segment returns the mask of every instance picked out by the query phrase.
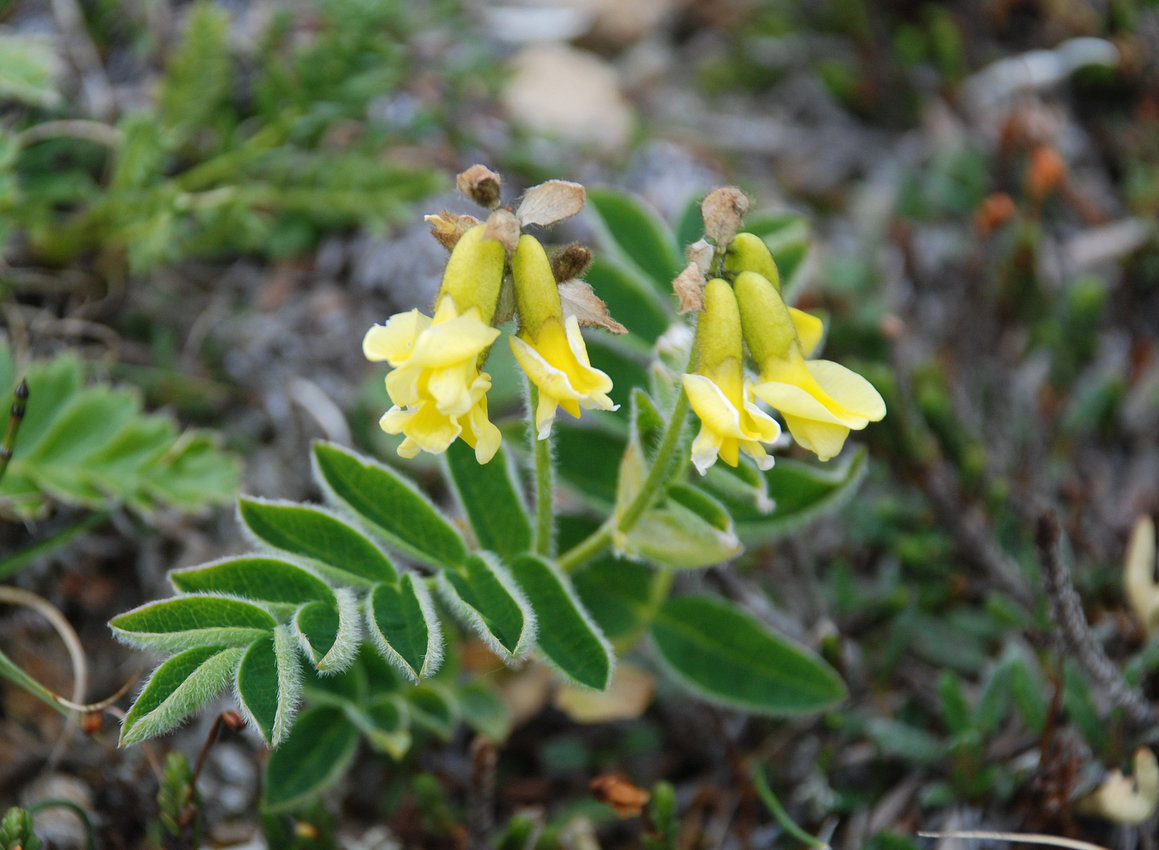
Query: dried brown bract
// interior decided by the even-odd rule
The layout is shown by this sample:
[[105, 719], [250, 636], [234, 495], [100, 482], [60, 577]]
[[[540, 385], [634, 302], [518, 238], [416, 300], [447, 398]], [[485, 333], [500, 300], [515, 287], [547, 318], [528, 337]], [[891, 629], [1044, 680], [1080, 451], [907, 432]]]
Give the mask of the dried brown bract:
[[459, 174], [456, 179], [457, 188], [466, 196], [482, 206], [493, 210], [499, 205], [501, 197], [501, 176], [484, 165], [476, 164]]
[[582, 280], [572, 279], [561, 282], [558, 287], [564, 316], [574, 315], [581, 326], [590, 326], [601, 327], [615, 334], [627, 334], [627, 328], [612, 318], [604, 301], [597, 296], [589, 284]]
[[581, 277], [592, 261], [592, 253], [590, 249], [578, 242], [573, 242], [554, 254], [550, 261], [553, 275], [557, 281], [561, 282]]
[[575, 215], [581, 210], [585, 202], [586, 194], [584, 187], [579, 183], [557, 180], [550, 180], [528, 189], [514, 213], [522, 226], [537, 225], [548, 226]]
[[504, 209], [497, 209], [491, 213], [487, 220], [483, 238], [496, 240], [503, 245], [508, 254], [514, 252], [518, 244], [521, 229], [519, 222], [512, 213]]
[[678, 301], [678, 312], [682, 314], [703, 309], [703, 292], [705, 284], [705, 275], [698, 263], [694, 261], [689, 263], [686, 267], [673, 281], [673, 289]]
[[470, 215], [461, 215], [445, 210], [437, 214], [427, 215], [423, 219], [431, 225], [431, 234], [448, 250], [452, 250], [463, 234], [472, 227], [480, 223], [478, 219]]
[[718, 246], [724, 246], [731, 242], [739, 229], [744, 215], [749, 207], [749, 198], [737, 187], [723, 187], [712, 192], [701, 202], [701, 211], [705, 226], [705, 234]]

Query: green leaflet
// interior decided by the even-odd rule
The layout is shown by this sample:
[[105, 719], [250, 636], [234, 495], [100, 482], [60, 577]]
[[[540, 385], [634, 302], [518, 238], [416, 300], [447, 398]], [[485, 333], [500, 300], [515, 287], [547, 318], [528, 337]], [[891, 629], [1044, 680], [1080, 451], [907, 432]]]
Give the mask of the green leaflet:
[[330, 602], [307, 602], [294, 613], [293, 628], [302, 649], [320, 673], [333, 673], [349, 666], [357, 655], [361, 634], [357, 603], [351, 591], [345, 588], [335, 590], [334, 599]]
[[617, 647], [624, 648], [633, 643], [643, 629], [648, 625], [654, 604], [653, 600], [657, 571], [641, 563], [616, 558], [609, 554], [583, 565], [571, 576], [575, 589], [584, 605], [603, 632]]
[[245, 526], [259, 542], [284, 552], [306, 559], [324, 575], [336, 582], [347, 584], [370, 584], [381, 581], [390, 582], [397, 580], [397, 572], [389, 558], [364, 534], [334, 514], [322, 508], [290, 502], [272, 501], [242, 497], [238, 503], [239, 517]]
[[506, 705], [493, 686], [483, 680], [473, 680], [462, 685], [457, 692], [459, 707], [463, 719], [472, 729], [495, 743], [500, 743], [510, 734], [512, 723], [511, 717]]
[[515, 560], [511, 565], [511, 571], [544, 627], [538, 631], [537, 646], [549, 664], [569, 680], [596, 690], [604, 690], [609, 684], [616, 659], [611, 646], [582, 604], [567, 578], [552, 564], [537, 556], [527, 555]]
[[822, 466], [779, 457], [772, 468], [760, 474], [767, 480], [767, 492], [776, 499], [773, 506], [761, 501], [759, 492], [745, 494], [730, 481], [709, 473], [700, 483], [700, 487], [721, 502], [733, 519], [736, 533], [742, 542], [753, 545], [771, 541], [793, 531], [821, 514], [835, 509], [851, 498], [864, 477], [867, 467], [867, 452], [861, 447], [851, 454]]
[[847, 691], [837, 674], [819, 657], [768, 630], [764, 625], [721, 600], [703, 596], [674, 597], [663, 603], [650, 631], [661, 659], [676, 679], [692, 691], [708, 700], [755, 713], [781, 716], [809, 713], [826, 709], [843, 699]]
[[114, 438], [119, 430], [140, 414], [140, 398], [134, 393], [98, 385], [76, 395], [57, 413], [47, 431], [32, 450], [20, 458], [28, 468], [27, 473], [43, 489], [58, 499], [97, 508], [105, 496], [84, 473], [85, 460]]
[[605, 188], [587, 188], [588, 209], [595, 212], [610, 242], [624, 258], [632, 262], [651, 278], [662, 296], [671, 295], [671, 283], [685, 264], [676, 244], [673, 235], [657, 214], [626, 194]]
[[409, 716], [406, 710], [406, 704], [396, 695], [387, 695], [374, 700], [365, 706], [351, 704], [346, 706], [347, 716], [366, 737], [370, 743], [377, 751], [386, 753], [396, 760], [401, 759], [410, 748], [412, 738], [409, 728]]
[[366, 603], [367, 626], [371, 638], [381, 655], [413, 681], [419, 681], [437, 670], [442, 660], [443, 642], [440, 625], [428, 592], [423, 582], [406, 572], [397, 585], [379, 584], [371, 590]]
[[670, 489], [668, 501], [662, 506], [648, 511], [617, 545], [621, 554], [645, 559], [659, 565], [687, 569], [705, 567], [731, 559], [744, 550], [732, 527], [731, 518], [718, 502], [705, 494], [685, 485], [675, 485]]
[[655, 342], [667, 329], [674, 319], [670, 306], [671, 298], [660, 294], [649, 280], [620, 264], [596, 257], [584, 274], [584, 279], [605, 302], [611, 315], [627, 327], [631, 335], [650, 344]]
[[479, 465], [473, 451], [463, 440], [455, 440], [445, 453], [448, 475], [458, 501], [471, 525], [480, 548], [495, 552], [505, 558], [510, 558], [529, 549], [531, 545], [531, 527], [520, 483], [504, 451], [500, 449], [488, 464]]
[[330, 496], [353, 511], [398, 549], [431, 565], [452, 567], [461, 566], [466, 560], [466, 548], [460, 536], [429, 500], [410, 483], [385, 466], [329, 443], [316, 442], [314, 446], [314, 462], [317, 479]]
[[119, 746], [127, 746], [159, 735], [173, 728], [220, 692], [232, 677], [244, 652], [242, 647], [225, 648], [210, 646], [204, 646], [190, 649], [167, 660], [154, 671], [123, 720]]
[[226, 558], [201, 565], [170, 572], [170, 580], [176, 589], [185, 593], [208, 593], [227, 594], [267, 605], [276, 614], [288, 614], [299, 606], [311, 601], [328, 601], [333, 605], [334, 591], [322, 580], [302, 568], [288, 562], [260, 556], [243, 556]]
[[235, 456], [223, 454], [220, 446], [221, 440], [216, 433], [194, 430], [190, 430], [183, 433], [157, 464], [146, 469], [142, 477], [143, 487], [154, 500], [177, 507], [185, 511], [194, 511], [209, 503], [222, 503], [232, 498], [237, 490], [241, 465]]
[[616, 488], [620, 459], [625, 450], [626, 438], [623, 429], [615, 427], [608, 416], [583, 424], [557, 420], [553, 426], [552, 435], [558, 460], [557, 470], [564, 483], [586, 504], [601, 512], [611, 510], [616, 500]]
[[270, 637], [255, 641], [246, 651], [237, 670], [236, 689], [239, 707], [252, 725], [258, 729], [268, 746], [275, 747], [284, 740], [292, 725], [302, 687], [296, 642], [288, 627], [280, 625]]
[[521, 591], [500, 561], [492, 553], [477, 553], [470, 556], [463, 571], [444, 570], [438, 577], [438, 588], [444, 600], [457, 616], [476, 631], [494, 652], [504, 659], [520, 658], [529, 651], [535, 640], [536, 622], [534, 612]]
[[416, 685], [405, 692], [408, 713], [411, 720], [430, 731], [443, 740], [448, 740], [453, 734], [459, 721], [459, 710], [454, 700], [446, 689], [434, 683]]
[[[665, 574], [641, 563], [617, 558], [609, 552], [579, 567], [570, 577], [579, 598], [606, 637], [622, 650], [633, 644], [640, 633], [649, 623], [661, 599], [661, 589], [669, 586], [660, 578]], [[558, 519], [560, 547], [566, 550], [597, 529], [598, 523], [589, 518], [572, 514], [562, 514]]]
[[307, 801], [330, 786], [345, 773], [357, 750], [359, 732], [340, 707], [318, 706], [306, 710], [300, 715], [287, 738], [271, 753], [266, 764], [264, 804], [267, 810], [278, 811], [289, 809]]
[[242, 600], [206, 595], [191, 595], [146, 604], [112, 619], [110, 625], [118, 637], [129, 643], [140, 647], [178, 652], [197, 646], [247, 646], [272, 631], [276, 625], [274, 617], [260, 606]]

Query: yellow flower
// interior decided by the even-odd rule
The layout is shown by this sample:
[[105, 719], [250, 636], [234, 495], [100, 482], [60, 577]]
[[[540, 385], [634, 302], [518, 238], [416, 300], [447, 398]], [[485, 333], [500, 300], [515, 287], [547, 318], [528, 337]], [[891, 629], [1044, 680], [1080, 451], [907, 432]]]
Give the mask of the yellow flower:
[[591, 366], [577, 319], [573, 314], [564, 319], [557, 285], [544, 249], [537, 240], [528, 235], [522, 235], [512, 258], [512, 271], [521, 325], [519, 334], [510, 338], [511, 347], [517, 361], [538, 389], [539, 397], [535, 420], [538, 439], [547, 439], [557, 410], [561, 405], [571, 416], [579, 417], [581, 408], [609, 410], [619, 409], [606, 394], [612, 389], [612, 381], [605, 373]]
[[776, 421], [760, 410], [752, 400], [750, 388], [743, 378], [741, 324], [737, 301], [731, 288], [722, 278], [708, 281], [704, 291], [704, 310], [699, 319], [696, 333], [697, 373], [683, 375], [683, 383], [690, 405], [701, 421], [701, 428], [692, 445], [692, 461], [702, 475], [714, 464], [718, 456], [731, 466], [737, 466], [741, 449], [763, 470], [773, 466], [773, 457], [767, 454], [762, 443], [771, 443], [780, 436], [781, 430]]
[[379, 420], [385, 432], [407, 436], [397, 450], [402, 457], [413, 457], [421, 450], [436, 453], [444, 451], [460, 435], [475, 449], [480, 464], [489, 461], [499, 447], [500, 431], [487, 419], [486, 394], [491, 385], [490, 376], [477, 368], [481, 357], [500, 332], [479, 320], [477, 307], [460, 316], [452, 299], [444, 295], [432, 320], [416, 310], [394, 316], [385, 325], [372, 326], [363, 341], [364, 354], [372, 361], [386, 360], [393, 368], [384, 381], [394, 406]]
[[490, 376], [478, 369], [486, 353], [500, 332], [489, 324], [495, 308], [504, 265], [504, 249], [496, 241], [482, 239], [482, 224], [462, 235], [449, 261], [433, 319], [416, 310], [394, 316], [384, 325], [374, 325], [363, 340], [364, 356], [373, 361], [387, 361], [393, 368], [384, 381], [394, 406], [379, 420], [386, 433], [406, 435], [398, 450], [401, 457], [414, 457], [420, 450], [441, 453], [459, 436], [475, 449], [477, 460], [484, 464], [492, 458], [500, 445], [500, 431], [488, 420], [486, 394], [491, 385]]
[[766, 278], [754, 272], [745, 271], [738, 275], [735, 283], [746, 343], [759, 367], [759, 382], [753, 386], [753, 393], [780, 413], [795, 441], [825, 461], [839, 453], [850, 431], [863, 429], [869, 422], [881, 420], [886, 412], [884, 401], [874, 387], [860, 375], [834, 362], [823, 360], [806, 360], [794, 321], [776, 289]]

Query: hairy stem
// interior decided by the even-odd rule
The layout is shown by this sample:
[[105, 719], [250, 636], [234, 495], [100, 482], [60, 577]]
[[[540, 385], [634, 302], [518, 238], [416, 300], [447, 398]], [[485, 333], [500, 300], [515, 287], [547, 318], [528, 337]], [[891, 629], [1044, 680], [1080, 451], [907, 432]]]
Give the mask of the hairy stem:
[[665, 433], [647, 477], [631, 501], [621, 510], [617, 509], [596, 531], [560, 557], [559, 566], [566, 572], [573, 571], [584, 563], [600, 554], [610, 547], [616, 535], [629, 532], [665, 489], [673, 477], [673, 472], [683, 470], [683, 464], [674, 462], [689, 409], [686, 393], [680, 392], [668, 423]]
[[535, 464], [535, 497], [536, 519], [534, 542], [535, 553], [550, 557], [554, 546], [554, 511], [553, 499], [554, 477], [550, 436], [546, 439], [539, 439], [535, 426], [535, 412], [538, 406], [539, 396], [538, 388], [532, 384], [529, 388], [529, 430]]

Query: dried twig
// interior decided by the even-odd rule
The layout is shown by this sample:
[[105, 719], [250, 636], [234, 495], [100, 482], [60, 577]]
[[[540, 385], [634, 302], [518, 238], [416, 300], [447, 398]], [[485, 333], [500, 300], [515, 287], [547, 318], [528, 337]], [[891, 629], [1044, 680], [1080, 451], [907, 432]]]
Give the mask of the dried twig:
[[494, 828], [494, 804], [497, 754], [494, 745], [482, 736], [477, 736], [472, 742], [470, 749], [471, 763], [471, 774], [468, 792], [468, 833], [467, 846], [468, 850], [488, 850], [492, 845], [492, 835]]
[[1128, 687], [1121, 673], [1094, 638], [1082, 610], [1081, 601], [1062, 558], [1059, 527], [1053, 515], [1047, 511], [1038, 518], [1035, 537], [1051, 612], [1063, 650], [1068, 656], [1072, 657], [1107, 695], [1113, 704], [1121, 709], [1128, 720], [1138, 726], [1148, 726], [1159, 722], [1159, 714], [1141, 693]]

